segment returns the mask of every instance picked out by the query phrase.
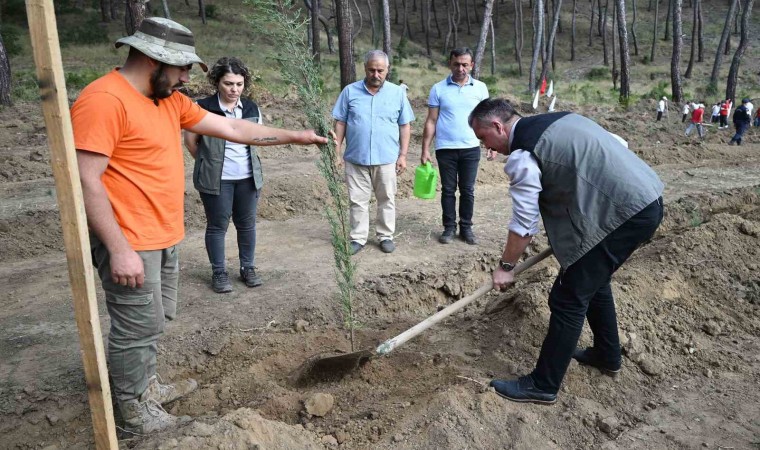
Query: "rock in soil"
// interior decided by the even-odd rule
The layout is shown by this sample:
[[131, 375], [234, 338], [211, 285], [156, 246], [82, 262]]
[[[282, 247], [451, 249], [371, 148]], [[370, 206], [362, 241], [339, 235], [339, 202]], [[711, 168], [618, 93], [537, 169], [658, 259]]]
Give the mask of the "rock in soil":
[[315, 393], [304, 402], [305, 411], [309, 414], [313, 416], [323, 417], [331, 411], [334, 405], [334, 398], [331, 394], [319, 393]]

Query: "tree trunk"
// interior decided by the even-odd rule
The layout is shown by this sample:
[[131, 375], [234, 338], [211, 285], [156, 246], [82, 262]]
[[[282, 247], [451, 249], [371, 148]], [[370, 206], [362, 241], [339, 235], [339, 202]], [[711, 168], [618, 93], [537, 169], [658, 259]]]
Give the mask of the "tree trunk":
[[341, 89], [347, 85], [356, 81], [356, 73], [353, 55], [353, 38], [351, 18], [351, 6], [349, 0], [335, 0], [336, 10], [336, 21], [338, 33], [339, 55]]
[[598, 31], [597, 36], [602, 37], [603, 35], [603, 5], [601, 4], [601, 0], [597, 0], [597, 25]]
[[542, 46], [544, 16], [543, 5], [543, 0], [536, 0], [533, 10], [533, 52], [529, 75], [529, 91], [532, 96], [535, 92], [536, 88], [536, 74], [537, 66]]
[[379, 42], [377, 30], [377, 25], [373, 11], [373, 6], [371, 0], [366, 0], [367, 5], [367, 9], [369, 17], [369, 21], [371, 26], [371, 40], [373, 48], [377, 48]]
[[206, 10], [205, 6], [205, 2], [204, 0], [200, 0], [198, 1], [199, 7], [199, 15], [201, 18], [202, 23], [205, 25], [207, 22]]
[[393, 0], [394, 12], [394, 24], [397, 25], [398, 25], [398, 15], [399, 17], [398, 11], [398, 7], [397, 0]]
[[515, 58], [518, 65], [518, 70], [519, 76], [523, 76], [522, 59], [522, 53], [524, 40], [523, 25], [523, 19], [522, 0], [514, 0], [515, 15], [514, 18], [515, 23], [514, 27], [515, 31]]
[[690, 51], [690, 56], [686, 71], [683, 78], [689, 79], [691, 78], [696, 54], [697, 28], [697, 24], [698, 8], [696, 4], [696, 0], [692, 0], [692, 27]]
[[[734, 23], [734, 28], [736, 25], [736, 19], [741, 12], [742, 4], [741, 6], [741, 1], [738, 1], [737, 4], [736, 9], [732, 18], [731, 19]], [[731, 46], [731, 33], [729, 32], [725, 45], [724, 54], [727, 55], [729, 54]], [[731, 25], [729, 25], [729, 30], [730, 30]]]
[[682, 31], [681, 8], [682, 0], [672, 0], [673, 4], [673, 9], [672, 13], [673, 21], [673, 46], [671, 62], [672, 101], [680, 103], [683, 99], [682, 81], [680, 71], [680, 61], [682, 46]]
[[[617, 0], [617, 6], [618, 28], [620, 52], [620, 99], [627, 99], [630, 95], [630, 57], [628, 41], [626, 21], [625, 0]], [[634, 1], [634, 15], [635, 13], [635, 0]]]
[[164, 13], [164, 17], [168, 19], [171, 19], [171, 16], [167, 0], [161, 0], [162, 2], [163, 9]]
[[455, 48], [459, 47], [459, 34], [458, 36], [460, 17], [461, 19], [461, 13], [459, 5], [459, 0], [451, 0], [453, 9], [453, 43], [452, 47]]
[[[349, 9], [349, 18], [351, 19], [352, 37], [352, 51], [354, 50], [353, 43], [355, 41], [361, 30], [363, 25], [363, 17], [360, 9], [358, 5], [357, 0], [351, 0], [354, 8], [358, 17], [358, 27], [354, 22], [353, 13], [352, 15]], [[404, 7], [406, 7], [406, 0], [402, 0], [404, 1]]]
[[495, 76], [496, 72], [496, 60], [495, 37], [495, 33], [493, 24], [493, 20], [492, 20], [489, 27], [490, 31], [491, 43], [491, 76]]
[[426, 53], [428, 58], [432, 58], [430, 38], [431, 29], [430, 31], [431, 8], [431, 4], [433, 0], [424, 0], [425, 16], [424, 22], [425, 24], [425, 35]]
[[392, 59], [391, 34], [390, 17], [390, 13], [389, 0], [382, 0], [383, 14], [383, 50], [387, 55], [390, 62]]
[[673, 8], [673, 6], [674, 0], [668, 0], [668, 5], [667, 16], [665, 22], [664, 40], [666, 41], [670, 39], [670, 26]]
[[100, 0], [101, 20], [104, 24], [110, 22], [111, 17], [110, 16], [110, 9], [109, 0]]
[[449, 46], [451, 38], [453, 31], [453, 20], [452, 13], [450, 5], [450, 0], [445, 0], [446, 10], [447, 24], [448, 26], [443, 48], [441, 53], [446, 54], [450, 48]]
[[467, 1], [465, 0], [464, 6], [465, 12], [466, 23], [467, 35], [471, 35], [471, 26], [470, 15]]
[[571, 24], [571, 54], [570, 61], [575, 61], [575, 54], [576, 32], [576, 22], [577, 4], [577, 0], [573, 0], [573, 6]]
[[658, 21], [659, 7], [659, 0], [654, 0], [655, 8], [653, 34], [651, 50], [650, 58], [650, 62], [654, 64], [656, 52], [657, 36]]
[[440, 39], [442, 35], [441, 32], [437, 17], [437, 11], [435, 5], [435, 1], [437, 0], [430, 0], [431, 2], [431, 11], [432, 9], [434, 23], [436, 27], [437, 33], [437, 38]]
[[309, 0], [305, 0], [306, 5], [310, 12], [310, 23], [312, 56], [316, 64], [320, 64], [321, 60], [321, 47], [319, 29], [320, 4], [321, 0], [310, 0], [311, 4], [309, 4]]
[[[539, 80], [543, 80], [547, 76], [549, 62], [553, 59], [554, 42], [556, 37], [559, 19], [559, 14], [562, 2], [562, 0], [555, 0], [553, 1], [555, 8], [551, 18], [553, 19], [547, 45], [547, 50], [543, 64], [541, 75], [539, 76]], [[552, 66], [552, 70], [554, 71], [554, 66]]]
[[593, 44], [592, 38], [594, 21], [594, 17], [595, 11], [594, 6], [594, 2], [599, 0], [589, 0], [591, 1], [590, 6], [590, 18], [588, 36], [588, 45], [590, 48]]
[[490, 27], [493, 8], [494, 0], [486, 0], [483, 16], [482, 24], [475, 54], [474, 67], [472, 71], [474, 79], [479, 79], [480, 77], [482, 63], [487, 41], [488, 33]]
[[697, 62], [704, 62], [704, 44], [703, 25], [702, 2], [701, 0], [696, 0], [697, 3], [698, 15], [697, 23], [698, 27], [698, 43], [697, 41], [698, 49], [698, 55]]
[[749, 21], [754, 0], [746, 0], [744, 4], [741, 20], [741, 32], [739, 44], [734, 54], [729, 71], [726, 90], [726, 99], [734, 99], [736, 96], [736, 89], [738, 78], [738, 72], [742, 57], [749, 44]]
[[603, 63], [605, 66], [609, 66], [609, 52], [607, 42], [607, 25], [606, 27], [607, 21], [609, 1], [610, 0], [606, 0], [604, 8], [602, 23], [602, 32], [603, 54]]
[[11, 93], [11, 71], [9, 59], [7, 55], [7, 52], [2, 39], [2, 35], [0, 35], [0, 105], [4, 105], [7, 106], [12, 104]]
[[637, 17], [637, 7], [636, 0], [632, 0], [632, 10], [633, 18], [631, 28], [631, 34], [634, 50], [634, 55], [637, 56], [639, 55], [638, 42], [636, 31]]
[[716, 91], [718, 78], [724, 54], [723, 50], [727, 41], [730, 31], [731, 21], [736, 10], [738, 2], [738, 0], [731, 0], [725, 21], [719, 44], [718, 44], [713, 67], [711, 74], [709, 85], [713, 87]]
[[127, 35], [131, 35], [135, 33], [144, 19], [145, 17], [145, 0], [126, 0], [125, 17], [125, 27]]
[[613, 0], [613, 9], [611, 29], [611, 38], [612, 60], [612, 68], [611, 72], [613, 84], [613, 89], [618, 90], [618, 81], [619, 73], [617, 65], [617, 57], [616, 38], [617, 30], [616, 26], [617, 20], [617, 0]]
[[116, 20], [118, 17], [118, 1], [116, 0], [110, 0], [110, 14], [111, 20]]
[[402, 0], [403, 16], [402, 28], [401, 39], [407, 38], [411, 39], [411, 32], [409, 27], [408, 6], [408, 0]]

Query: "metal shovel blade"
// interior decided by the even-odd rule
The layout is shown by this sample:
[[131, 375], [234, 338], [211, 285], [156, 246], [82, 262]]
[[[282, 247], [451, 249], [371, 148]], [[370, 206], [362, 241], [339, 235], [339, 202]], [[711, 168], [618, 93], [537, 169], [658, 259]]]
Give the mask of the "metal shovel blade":
[[376, 353], [370, 349], [365, 349], [359, 351], [341, 354], [323, 353], [314, 355], [308, 359], [297, 368], [290, 377], [291, 383], [297, 386], [303, 386], [321, 382], [333, 381], [337, 381], [356, 370], [368, 362]]

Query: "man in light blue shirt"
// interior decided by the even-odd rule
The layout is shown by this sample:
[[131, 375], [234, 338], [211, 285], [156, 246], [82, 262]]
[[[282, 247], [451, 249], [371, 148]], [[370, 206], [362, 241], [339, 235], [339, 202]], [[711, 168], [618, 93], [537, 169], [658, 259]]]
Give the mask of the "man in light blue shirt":
[[431, 88], [428, 104], [429, 108], [424, 127], [421, 159], [421, 163], [432, 161], [430, 149], [434, 137], [436, 158], [440, 170], [442, 187], [441, 198], [443, 231], [438, 241], [446, 245], [452, 241], [457, 229], [456, 192], [459, 188], [459, 224], [460, 236], [467, 244], [474, 245], [478, 242], [472, 230], [472, 219], [474, 208], [474, 187], [481, 153], [479, 141], [467, 122], [471, 112], [479, 102], [489, 97], [488, 89], [485, 84], [475, 79], [470, 75], [473, 65], [473, 58], [471, 50], [467, 48], [458, 48], [451, 51], [449, 61], [451, 75], [436, 84]]
[[[335, 122], [337, 165], [345, 164], [346, 179], [350, 204], [351, 250], [353, 254], [361, 250], [367, 242], [369, 231], [369, 205], [372, 191], [377, 199], [376, 233], [382, 252], [389, 253], [394, 251], [396, 176], [405, 170], [408, 148], [411, 132], [411, 123], [415, 118], [405, 91], [397, 85], [385, 81], [389, 67], [388, 55], [379, 50], [371, 50], [364, 57], [365, 79], [347, 85], [340, 94], [332, 112]], [[345, 136], [346, 146], [341, 159], [341, 149]]]

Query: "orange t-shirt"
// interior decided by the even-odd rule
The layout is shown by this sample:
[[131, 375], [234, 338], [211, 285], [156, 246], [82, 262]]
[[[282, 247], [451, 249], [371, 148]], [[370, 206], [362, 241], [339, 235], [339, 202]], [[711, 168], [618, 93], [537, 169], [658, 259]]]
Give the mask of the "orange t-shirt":
[[182, 94], [176, 91], [169, 97], [158, 101], [158, 105], [138, 91], [116, 69], [94, 81], [83, 90], [71, 110], [71, 115], [76, 148], [105, 155], [111, 158], [102, 177], [117, 222], [134, 251], [165, 249], [176, 244], [184, 238], [184, 165], [181, 141], [181, 128], [193, 127], [208, 113]]

